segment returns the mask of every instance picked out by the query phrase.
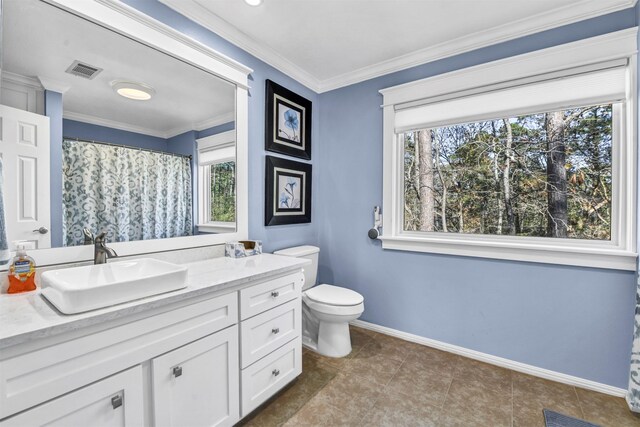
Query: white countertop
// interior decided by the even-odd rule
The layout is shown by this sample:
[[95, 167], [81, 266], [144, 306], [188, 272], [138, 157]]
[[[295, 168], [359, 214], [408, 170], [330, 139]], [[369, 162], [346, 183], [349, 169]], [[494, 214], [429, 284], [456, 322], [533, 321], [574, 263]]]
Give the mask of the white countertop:
[[184, 264], [188, 269], [187, 286], [182, 289], [88, 312], [71, 315], [62, 314], [41, 295], [39, 290], [23, 294], [10, 295], [6, 294], [0, 295], [0, 349], [35, 339], [53, 336], [163, 306], [201, 295], [243, 285], [250, 282], [283, 274], [297, 269], [310, 263], [308, 259], [287, 257], [268, 254], [262, 254], [245, 258], [235, 259], [224, 257]]

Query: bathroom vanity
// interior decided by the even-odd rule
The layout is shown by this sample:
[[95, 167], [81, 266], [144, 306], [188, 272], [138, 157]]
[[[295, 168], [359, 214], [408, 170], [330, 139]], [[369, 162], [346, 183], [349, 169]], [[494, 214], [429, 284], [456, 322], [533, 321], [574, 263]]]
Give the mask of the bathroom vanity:
[[0, 426], [50, 425], [169, 426], [230, 426], [245, 416], [301, 373], [301, 290], [304, 282], [303, 267], [307, 260], [264, 254], [244, 259], [218, 258], [186, 264], [188, 268], [187, 286], [183, 289], [114, 306], [74, 315], [62, 315], [37, 292], [21, 295], [0, 295]]

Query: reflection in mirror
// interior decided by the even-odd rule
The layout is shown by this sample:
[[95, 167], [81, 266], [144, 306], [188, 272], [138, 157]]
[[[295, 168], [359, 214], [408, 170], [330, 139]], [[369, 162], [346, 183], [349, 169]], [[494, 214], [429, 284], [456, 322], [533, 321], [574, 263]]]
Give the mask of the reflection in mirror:
[[[95, 234], [106, 230], [108, 242], [169, 238], [205, 233], [233, 232], [236, 228], [235, 86], [209, 73], [98, 25], [38, 0], [3, 0], [3, 14], [0, 113], [2, 128], [0, 151], [4, 181], [0, 194], [5, 210], [6, 243], [12, 251], [18, 241], [28, 241], [31, 249], [79, 245], [92, 242], [83, 231], [85, 227]], [[0, 252], [3, 239], [0, 232]]]

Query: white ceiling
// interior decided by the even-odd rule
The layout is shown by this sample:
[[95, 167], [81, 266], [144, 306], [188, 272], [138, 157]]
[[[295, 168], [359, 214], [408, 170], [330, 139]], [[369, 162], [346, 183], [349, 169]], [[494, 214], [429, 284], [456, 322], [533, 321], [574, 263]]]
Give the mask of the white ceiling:
[[248, 6], [243, 0], [159, 0], [177, 11], [217, 33], [233, 43], [286, 73], [317, 92], [322, 92], [423, 63], [633, 6], [637, 0], [280, 0], [263, 0], [263, 4], [257, 7]]
[[[165, 138], [194, 129], [199, 130], [233, 120], [235, 108], [235, 86], [201, 70], [88, 21], [36, 0], [4, 0], [3, 58], [2, 71], [38, 79], [46, 84], [52, 82], [58, 87], [70, 87], [63, 95], [64, 117]], [[133, 101], [120, 97], [112, 90], [110, 82], [119, 79], [145, 83], [155, 88], [156, 94], [150, 101]], [[92, 81], [64, 73], [75, 59], [103, 69]]]

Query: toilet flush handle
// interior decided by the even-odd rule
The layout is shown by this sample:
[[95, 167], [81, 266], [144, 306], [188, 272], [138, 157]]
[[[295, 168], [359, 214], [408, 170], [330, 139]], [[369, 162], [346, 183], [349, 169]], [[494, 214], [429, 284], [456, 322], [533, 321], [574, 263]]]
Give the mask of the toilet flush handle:
[[272, 297], [275, 298], [279, 296], [279, 292], [277, 291], [272, 291], [271, 294]]

